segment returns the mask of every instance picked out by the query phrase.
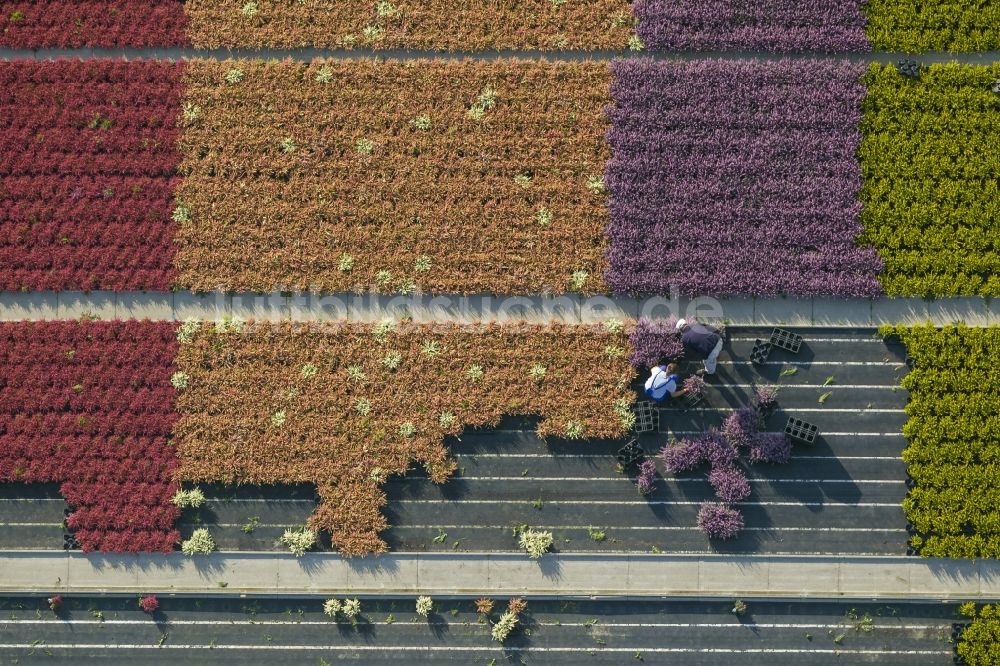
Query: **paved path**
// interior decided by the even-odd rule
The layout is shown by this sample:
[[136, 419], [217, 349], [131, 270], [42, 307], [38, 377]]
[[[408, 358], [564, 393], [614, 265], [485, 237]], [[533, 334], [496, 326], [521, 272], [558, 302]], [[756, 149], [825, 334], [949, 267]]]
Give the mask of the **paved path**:
[[68, 593], [127, 592], [221, 594], [337, 594], [368, 595], [391, 594], [474, 594], [550, 596], [555, 595], [654, 597], [679, 596], [698, 597], [896, 599], [994, 599], [1000, 596], [1000, 560], [968, 561], [897, 557], [869, 557], [622, 555], [547, 555], [537, 562], [514, 554], [394, 554], [356, 559], [311, 552], [300, 558], [276, 553], [218, 553], [190, 558], [181, 554], [109, 555], [9, 550], [0, 561], [0, 591], [62, 591]]
[[847, 327], [867, 327], [890, 323], [921, 324], [930, 321], [939, 325], [963, 322], [974, 327], [1000, 323], [1000, 306], [978, 297], [943, 298], [931, 301], [918, 298], [879, 299], [787, 298], [735, 298], [731, 299], [666, 297], [634, 298], [569, 295], [552, 296], [432, 295], [390, 296], [345, 293], [320, 296], [309, 294], [226, 294], [221, 292], [201, 295], [190, 292], [58, 292], [0, 293], [0, 321], [72, 319], [87, 315], [102, 319], [125, 319], [182, 320], [190, 317], [214, 319], [233, 314], [248, 319], [343, 321], [375, 321], [407, 315], [419, 322], [456, 322], [525, 320], [535, 322], [562, 321], [568, 323], [587, 323], [614, 318], [685, 316], [725, 320], [732, 325], [768, 325]]

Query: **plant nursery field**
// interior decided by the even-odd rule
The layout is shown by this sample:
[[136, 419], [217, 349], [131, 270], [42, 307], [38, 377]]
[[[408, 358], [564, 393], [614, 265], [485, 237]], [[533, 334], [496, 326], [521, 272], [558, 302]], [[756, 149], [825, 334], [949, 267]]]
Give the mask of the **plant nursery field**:
[[633, 18], [627, 0], [592, 0], [585, 2], [570, 0], [511, 0], [504, 2], [457, 3], [452, 0], [426, 0], [416, 3], [382, 1], [377, 3], [361, 1], [291, 3], [263, 0], [252, 2], [249, 12], [245, 3], [235, 1], [189, 0], [183, 7], [189, 19], [188, 37], [198, 48], [216, 48], [232, 46], [292, 48], [306, 46], [336, 49], [406, 49], [432, 51], [535, 50], [623, 50], [633, 32]]
[[0, 662], [196, 664], [676, 664], [731, 666], [847, 664], [1000, 666], [1000, 608], [987, 590], [1000, 544], [1000, 325], [991, 325], [1000, 276], [1000, 0], [0, 0], [0, 563]]
[[963, 615], [971, 618], [971, 622], [964, 628], [961, 634], [961, 639], [956, 648], [957, 656], [970, 666], [986, 666], [1000, 661], [1000, 619], [997, 606], [988, 604], [982, 605], [968, 603], [962, 605], [961, 610]]
[[315, 60], [311, 63], [197, 60], [186, 70], [180, 172], [185, 176], [174, 194], [185, 211], [177, 239], [179, 284], [198, 290], [226, 289], [268, 291], [278, 285], [295, 290], [349, 291], [357, 287], [388, 291], [528, 293], [571, 290], [604, 291], [602, 250], [607, 214], [599, 181], [611, 152], [604, 138], [608, 125], [604, 114], [611, 74], [604, 64], [590, 63], [434, 61], [392, 62]]
[[691, 2], [676, 2], [669, 0], [635, 0], [632, 7], [638, 22], [636, 30], [645, 47], [655, 51], [823, 51], [830, 52], [871, 50], [871, 44], [865, 32], [867, 15], [863, 9], [864, 2], [857, 0], [828, 0], [824, 2], [804, 3], [791, 0], [759, 0], [755, 2], [728, 2], [724, 0], [698, 0]]
[[610, 143], [613, 157], [606, 168], [610, 215], [607, 283], [618, 293], [668, 293], [672, 285], [687, 294], [834, 294], [844, 296], [871, 296], [881, 292], [876, 277], [882, 265], [874, 251], [854, 243], [861, 230], [857, 197], [861, 181], [857, 160], [859, 103], [864, 94], [860, 66], [844, 62], [792, 61], [764, 64], [754, 61], [722, 61], [665, 62], [642, 59], [615, 61], [613, 69]]
[[925, 51], [949, 51], [953, 52], [995, 50], [1000, 46], [1000, 2], [989, 0], [968, 2], [964, 0], [935, 0], [917, 3], [895, 0], [868, 0], [865, 9], [869, 19], [866, 31], [874, 49], [915, 53]]
[[[573, 442], [559, 437], [538, 438], [535, 419], [505, 417], [497, 427], [468, 430], [445, 441], [457, 467], [449, 481], [437, 486], [420, 469], [388, 481], [385, 541], [392, 550], [437, 551], [518, 550], [514, 530], [521, 525], [553, 532], [556, 550], [563, 552], [687, 552], [905, 554], [908, 536], [900, 503], [906, 494], [904, 465], [899, 456], [904, 445], [905, 391], [895, 389], [906, 370], [901, 346], [887, 347], [868, 331], [851, 337], [822, 331], [806, 337], [808, 349], [796, 355], [776, 350], [764, 367], [752, 367], [746, 357], [758, 331], [733, 329], [731, 346], [723, 355], [716, 388], [710, 388], [704, 405], [688, 411], [666, 405], [660, 412], [660, 431], [639, 436], [640, 444], [658, 468], [653, 489], [645, 496], [638, 492], [635, 470], [618, 473], [614, 455], [625, 439], [596, 438]], [[670, 475], [657, 454], [670, 438], [690, 438], [722, 424], [734, 408], [748, 404], [755, 385], [780, 384], [778, 411], [764, 423], [764, 430], [779, 430], [790, 415], [818, 424], [823, 435], [814, 445], [795, 444], [787, 464], [751, 464], [745, 457], [738, 464], [750, 482], [751, 495], [733, 504], [742, 512], [746, 527], [732, 540], [709, 540], [696, 526], [700, 504], [718, 500], [704, 468]], [[264, 489], [246, 489], [247, 493], [219, 488], [210, 495], [211, 514], [220, 524], [220, 540], [241, 548], [268, 548], [285, 527], [302, 522], [314, 505], [314, 496], [300, 488], [296, 499], [285, 504]], [[259, 516], [262, 527], [248, 535], [242, 530], [251, 516]]]
[[[387, 526], [380, 512], [386, 501], [380, 486], [415, 463], [423, 465], [432, 480], [441, 483], [455, 470], [442, 441], [467, 427], [496, 425], [504, 414], [538, 416], [537, 433], [572, 439], [616, 437], [628, 428], [631, 378], [624, 332], [601, 325], [576, 327], [363, 325], [248, 325], [224, 320], [216, 323], [86, 322], [46, 322], [2, 325], [0, 472], [3, 480], [33, 483], [57, 482], [70, 508], [66, 522], [85, 550], [169, 550], [179, 539], [173, 524], [180, 512], [171, 502], [178, 480], [238, 484], [314, 483], [322, 500], [309, 524], [330, 533], [335, 546], [348, 555], [384, 549], [378, 534]], [[21, 505], [24, 526], [46, 527], [47, 511], [32, 513], [31, 501]], [[35, 503], [63, 511], [46, 496]]]
[[186, 379], [178, 398], [179, 419], [174, 431], [182, 464], [178, 475], [187, 480], [238, 483], [315, 483], [323, 500], [310, 524], [332, 533], [334, 543], [343, 553], [356, 554], [384, 549], [377, 534], [387, 526], [379, 511], [386, 501], [380, 485], [415, 462], [423, 465], [432, 481], [443, 482], [455, 469], [442, 444], [443, 437], [471, 426], [496, 425], [503, 414], [539, 414], [538, 434], [572, 438], [617, 436], [626, 431], [620, 413], [629, 409], [627, 390], [632, 371], [624, 357], [623, 335], [600, 327], [545, 327], [484, 325], [480, 327], [364, 325], [258, 325], [232, 331], [205, 324], [183, 339], [176, 364]]
[[183, 0], [3, 0], [0, 4], [0, 45], [11, 48], [65, 47], [63, 48], [126, 46], [138, 47], [183, 45], [189, 43], [186, 30], [188, 23]]
[[1000, 5], [994, 0], [930, 0], [918, 3], [899, 0], [829, 0], [805, 3], [788, 0], [689, 0], [682, 2], [663, 0], [510, 0], [506, 2], [461, 4], [450, 0], [424, 0], [418, 3], [384, 1], [373, 3], [352, 0], [339, 2], [267, 0], [5, 0], [0, 3], [0, 45], [15, 48], [102, 46], [166, 46], [191, 44], [202, 49], [251, 47], [453, 51], [537, 50], [544, 51], [649, 49], [655, 51], [789, 51], [844, 52], [880, 50], [912, 52], [933, 51], [986, 51], [1000, 46]]
[[664, 294], [676, 286], [683, 294], [873, 297], [881, 295], [998, 295], [997, 250], [989, 226], [996, 217], [998, 95], [992, 91], [1000, 66], [931, 65], [913, 79], [889, 68], [831, 60], [618, 60], [613, 62], [320, 60], [309, 62], [195, 59], [184, 63], [103, 61], [0, 62], [0, 106], [8, 110], [0, 124], [0, 290], [376, 291], [382, 293], [568, 293]]
[[[312, 328], [295, 336], [283, 331], [216, 334], [202, 329], [181, 346], [177, 366], [189, 376], [177, 399], [180, 416], [174, 434], [179, 476], [202, 489], [207, 499], [201, 508], [184, 510], [176, 525], [185, 539], [197, 528], [208, 528], [220, 550], [283, 550], [278, 540], [285, 531], [308, 522], [324, 529], [320, 549], [383, 548], [405, 551], [517, 551], [520, 526], [552, 532], [559, 552], [667, 552], [904, 554], [908, 536], [901, 504], [906, 494], [903, 450], [906, 395], [898, 386], [906, 371], [902, 346], [885, 343], [871, 331], [811, 330], [798, 354], [777, 350], [762, 367], [746, 360], [754, 339], [771, 331], [735, 328], [704, 403], [688, 411], [668, 405], [659, 410], [660, 429], [637, 437], [656, 470], [652, 490], [641, 495], [635, 469], [616, 471], [615, 453], [627, 440], [610, 434], [621, 426], [616, 397], [601, 397], [552, 367], [541, 380], [530, 377], [524, 360], [513, 360], [513, 376], [484, 340], [460, 346], [445, 335], [437, 359], [427, 358], [422, 338], [404, 330], [389, 332], [380, 343], [367, 331]], [[755, 388], [762, 385], [779, 385], [777, 411], [761, 425], [766, 432], [780, 430], [790, 415], [817, 424], [822, 435], [814, 445], [794, 444], [786, 462], [761, 463], [744, 454], [734, 465], [748, 480], [749, 495], [732, 501], [745, 526], [732, 540], [708, 539], [697, 526], [700, 505], [720, 501], [704, 466], [672, 475], [658, 454], [672, 437], [682, 441], [722, 427], [734, 409], [749, 404]], [[0, 548], [60, 548], [64, 502], [56, 484], [8, 485], [0, 502]], [[607, 359], [598, 335], [575, 337], [572, 367], [592, 367], [587, 356]], [[450, 479], [440, 484], [410, 459], [450, 455]], [[571, 439], [565, 429], [575, 411], [606, 420], [583, 422], [583, 439]], [[485, 376], [471, 385], [459, 357], [477, 355]], [[332, 366], [333, 349], [352, 349], [352, 340], [372, 348], [350, 352]], [[514, 359], [542, 357], [520, 346], [508, 348]], [[609, 369], [585, 378], [600, 383], [617, 381]], [[366, 513], [351, 514], [336, 508], [353, 499]], [[446, 429], [437, 410], [449, 410], [457, 419]], [[416, 431], [408, 438], [399, 429], [408, 417]], [[454, 393], [435, 367], [454, 375]], [[395, 372], [383, 364], [401, 354]], [[312, 364], [317, 374], [305, 378], [301, 370]]]

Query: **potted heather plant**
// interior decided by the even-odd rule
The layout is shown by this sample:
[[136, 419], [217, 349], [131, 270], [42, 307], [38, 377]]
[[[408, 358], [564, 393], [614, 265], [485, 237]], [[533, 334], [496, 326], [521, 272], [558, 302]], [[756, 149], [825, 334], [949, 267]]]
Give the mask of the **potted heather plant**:
[[339, 610], [352, 625], [356, 625], [361, 612], [361, 603], [359, 599], [355, 598], [356, 599], [344, 599]]
[[777, 406], [777, 397], [778, 389], [773, 386], [760, 386], [755, 389], [753, 400], [753, 406], [757, 413], [761, 421], [766, 420], [775, 410]]
[[765, 432], [756, 434], [749, 444], [749, 459], [752, 464], [763, 463], [786, 464], [791, 458], [792, 445], [785, 433], [775, 432]]
[[738, 535], [744, 524], [743, 517], [738, 510], [720, 503], [713, 503], [709, 502], [702, 504], [697, 517], [698, 527], [711, 539], [719, 539], [723, 540], [732, 538]]
[[639, 469], [639, 473], [637, 479], [637, 489], [642, 496], [646, 496], [653, 491], [655, 484], [656, 466], [655, 461], [651, 459], [647, 459], [640, 464]]
[[417, 614], [427, 619], [433, 611], [433, 601], [431, 597], [427, 596], [419, 596], [416, 601], [415, 608]]
[[723, 465], [712, 469], [709, 475], [709, 482], [715, 490], [718, 498], [728, 504], [743, 501], [751, 494], [751, 487], [749, 481], [741, 470], [734, 465]]
[[524, 549], [531, 559], [539, 559], [552, 547], [554, 540], [552, 533], [547, 531], [525, 529], [520, 531], [519, 538], [519, 545]]
[[707, 383], [704, 378], [698, 375], [689, 375], [682, 383], [682, 387], [685, 391], [685, 395], [690, 396], [689, 400], [693, 401], [697, 398], [703, 397], [707, 387]]
[[63, 596], [56, 594], [46, 600], [51, 611], [58, 613], [62, 606], [63, 602]]
[[151, 614], [155, 613], [159, 607], [159, 603], [157, 597], [154, 595], [142, 595], [139, 600], [139, 606], [144, 613]]
[[740, 407], [725, 419], [722, 429], [722, 433], [728, 443], [735, 448], [747, 446], [759, 430], [761, 420], [756, 410], [749, 407]]
[[502, 614], [498, 621], [491, 627], [491, 636], [494, 641], [503, 643], [514, 629], [518, 622], [518, 617], [516, 613], [508, 610]]
[[660, 450], [660, 457], [663, 462], [667, 473], [676, 474], [689, 471], [704, 463], [709, 463], [713, 468], [735, 464], [738, 456], [736, 449], [730, 445], [716, 432], [709, 432], [702, 435], [678, 440], [672, 440]]
[[477, 612], [478, 613], [488, 618], [494, 607], [495, 603], [493, 599], [482, 597], [474, 601]]
[[497, 622], [492, 626], [491, 633], [492, 639], [497, 642], [503, 643], [515, 628], [519, 621], [519, 616], [527, 607], [527, 603], [521, 598], [513, 598], [509, 601], [507, 611], [503, 613]]
[[696, 375], [690, 375], [682, 381], [682, 386], [684, 393], [681, 398], [685, 410], [693, 407], [699, 404], [705, 397], [707, 385], [706, 381], [700, 376]]

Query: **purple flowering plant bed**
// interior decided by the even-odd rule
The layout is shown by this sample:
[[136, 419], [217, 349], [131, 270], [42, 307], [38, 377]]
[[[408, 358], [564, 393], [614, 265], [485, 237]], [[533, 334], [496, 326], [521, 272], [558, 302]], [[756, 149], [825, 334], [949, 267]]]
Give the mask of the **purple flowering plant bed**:
[[633, 350], [630, 356], [630, 361], [635, 368], [649, 368], [662, 363], [677, 360], [682, 356], [684, 351], [681, 334], [676, 328], [677, 317], [670, 317], [663, 319], [640, 319], [628, 333], [629, 341]]
[[724, 467], [733, 465], [737, 458], [737, 453], [735, 449], [727, 444], [717, 433], [710, 432], [699, 436], [674, 441], [661, 449], [660, 456], [664, 463], [666, 471], [671, 474], [677, 474], [692, 470], [703, 464], [708, 463], [713, 467]]
[[866, 34], [867, 18], [862, 10], [863, 0], [634, 0], [633, 11], [638, 21], [637, 33], [646, 47], [653, 50], [694, 51], [708, 50], [852, 52], [872, 50], [871, 43]]
[[669, 293], [674, 286], [684, 295], [772, 295], [873, 297], [882, 293], [877, 277], [884, 264], [873, 247], [859, 247], [861, 169], [857, 158], [864, 66], [844, 61], [784, 60], [775, 62], [710, 60], [675, 62], [634, 59], [613, 62], [612, 104], [607, 109], [612, 157], [604, 171], [609, 210], [606, 282], [618, 294]]
[[[700, 436], [671, 442], [661, 450], [660, 456], [668, 473], [677, 474], [695, 469], [707, 463], [710, 467], [708, 479], [720, 501], [730, 504], [746, 499], [751, 493], [750, 483], [739, 463], [739, 451], [716, 432], [710, 432]], [[721, 536], [702, 527], [699, 513], [699, 525], [710, 538], [729, 538], [736, 535]], [[742, 517], [737, 510], [733, 509], [740, 517], [740, 526], [742, 526]]]

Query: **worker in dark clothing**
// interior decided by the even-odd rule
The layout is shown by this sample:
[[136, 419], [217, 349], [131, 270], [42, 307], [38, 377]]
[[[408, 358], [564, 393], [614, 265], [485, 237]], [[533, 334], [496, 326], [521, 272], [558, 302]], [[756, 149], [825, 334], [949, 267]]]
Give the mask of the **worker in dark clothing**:
[[717, 331], [699, 323], [690, 324], [684, 319], [679, 319], [676, 325], [677, 330], [681, 332], [683, 346], [685, 351], [704, 359], [704, 374], [714, 374], [717, 366], [717, 360], [723, 348], [723, 338]]

